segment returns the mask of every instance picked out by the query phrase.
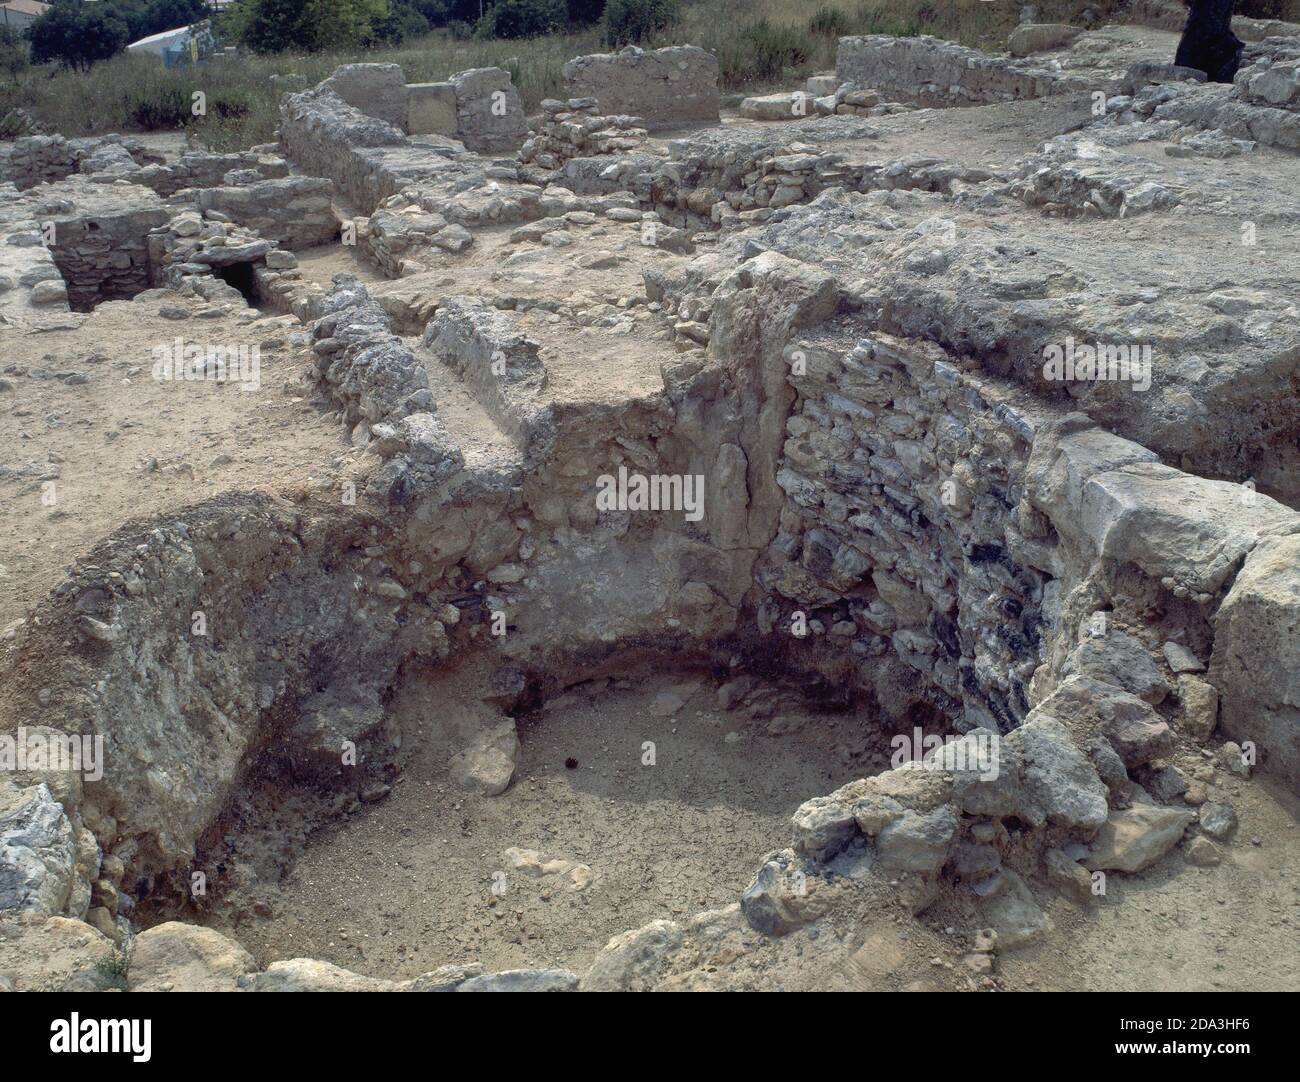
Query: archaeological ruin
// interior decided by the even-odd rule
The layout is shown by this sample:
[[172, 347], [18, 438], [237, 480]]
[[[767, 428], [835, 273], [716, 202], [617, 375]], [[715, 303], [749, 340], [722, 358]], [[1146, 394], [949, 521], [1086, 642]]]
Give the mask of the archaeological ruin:
[[222, 154], [131, 136], [26, 135], [0, 147], [0, 319], [4, 497], [14, 529], [0, 556], [0, 988], [19, 990], [375, 991], [1300, 989], [1300, 311], [1300, 26], [1239, 19], [1240, 65], [1227, 82], [1173, 62], [1182, 23], [1150, 0], [1121, 25], [1022, 25], [1002, 56], [926, 37], [843, 36], [834, 71], [729, 104], [715, 56], [694, 45], [577, 57], [563, 67], [564, 93], [530, 115], [504, 67], [408, 85], [398, 64], [346, 64], [318, 85], [282, 94], [276, 141]]

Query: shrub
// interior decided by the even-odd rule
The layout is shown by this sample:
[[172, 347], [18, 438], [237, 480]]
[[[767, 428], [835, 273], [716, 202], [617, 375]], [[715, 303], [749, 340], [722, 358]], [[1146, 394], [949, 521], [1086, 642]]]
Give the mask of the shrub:
[[557, 32], [563, 28], [567, 15], [564, 0], [497, 0], [475, 26], [475, 35], [481, 38], [496, 39], [515, 39], [536, 37]]
[[810, 20], [808, 26], [809, 32], [816, 35], [835, 37], [843, 36], [849, 33], [848, 19], [844, 12], [836, 8], [824, 7], [816, 11]]
[[787, 68], [795, 68], [807, 61], [814, 51], [814, 45], [807, 32], [794, 27], [774, 26], [764, 18], [750, 23], [722, 43], [718, 53], [722, 79], [729, 85], [742, 85], [752, 82], [775, 82], [780, 80]]
[[170, 87], [160, 91], [156, 90], [138, 99], [129, 106], [129, 118], [133, 127], [146, 131], [159, 130], [178, 130], [184, 127], [191, 118], [191, 97], [180, 87]]
[[14, 31], [7, 27], [0, 27], [0, 71], [7, 73], [11, 81], [16, 85], [20, 74], [28, 68], [30, 63], [28, 45]]
[[261, 53], [278, 53], [290, 50], [308, 52], [355, 47], [374, 40], [377, 26], [390, 16], [389, 0], [240, 0], [223, 14], [221, 24], [224, 32], [251, 50]]
[[388, 13], [375, 21], [371, 28], [371, 36], [365, 44], [399, 44], [408, 39], [428, 33], [431, 25], [427, 18], [417, 6], [405, 0], [393, 0]]
[[654, 34], [665, 30], [674, 25], [680, 18], [680, 0], [607, 0], [603, 18], [603, 39], [608, 46], [615, 48], [632, 43], [638, 43]]

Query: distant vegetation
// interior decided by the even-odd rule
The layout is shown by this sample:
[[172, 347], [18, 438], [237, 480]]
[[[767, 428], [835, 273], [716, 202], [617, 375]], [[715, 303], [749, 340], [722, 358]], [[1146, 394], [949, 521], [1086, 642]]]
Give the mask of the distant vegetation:
[[[637, 43], [645, 47], [693, 43], [718, 55], [724, 91], [737, 92], [791, 85], [808, 72], [833, 69], [837, 37], [856, 33], [931, 34], [985, 49], [1001, 49], [1019, 17], [1019, 0], [817, 0], [807, 6], [786, 0], [240, 0], [212, 19], [219, 44], [236, 44], [238, 59], [212, 56], [198, 65], [166, 69], [157, 56], [120, 55], [126, 42], [208, 16], [205, 0], [56, 0], [55, 7], [32, 28], [30, 68], [22, 41], [0, 34], [0, 139], [24, 133], [30, 122], [71, 136], [117, 131], [187, 130], [218, 150], [269, 141], [278, 123], [278, 98], [286, 91], [316, 84], [342, 62], [398, 62], [411, 82], [436, 81], [465, 68], [495, 65], [509, 69], [529, 109], [562, 91], [561, 66], [574, 56]], [[1038, 0], [1043, 21], [1075, 21], [1084, 6], [1109, 12], [1123, 7], [1115, 0]], [[1238, 12], [1300, 21], [1300, 0], [1239, 0]], [[190, 102], [196, 89], [206, 96], [207, 114], [191, 116]]]

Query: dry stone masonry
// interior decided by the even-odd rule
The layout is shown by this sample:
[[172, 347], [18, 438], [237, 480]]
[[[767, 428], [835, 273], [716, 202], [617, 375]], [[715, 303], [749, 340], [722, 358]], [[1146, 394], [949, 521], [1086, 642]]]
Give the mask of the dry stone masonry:
[[[0, 727], [103, 737], [107, 770], [93, 782], [70, 770], [0, 772], [0, 972], [29, 988], [35, 964], [78, 988], [120, 947], [130, 990], [601, 990], [818, 986], [808, 960], [859, 926], [926, 930], [935, 913], [960, 951], [946, 987], [998, 988], [997, 957], [1053, 943], [1053, 913], [1095, 906], [1108, 876], [1223, 875], [1257, 782], [1300, 784], [1300, 325], [1291, 278], [1300, 253], [1300, 58], [1287, 35], [1251, 43], [1234, 84], [1212, 86], [1080, 28], [1026, 24], [1000, 58], [931, 38], [843, 37], [835, 71], [720, 120], [716, 59], [694, 46], [579, 57], [564, 67], [566, 100], [547, 100], [531, 131], [507, 72], [487, 67], [408, 87], [397, 65], [345, 65], [318, 87], [283, 95], [277, 146], [151, 163], [130, 140], [18, 142], [0, 215], [0, 321], [16, 335], [120, 297], [196, 299], [233, 312], [257, 304], [301, 323], [303, 385], [349, 449], [346, 482], [277, 492], [233, 489], [118, 529], [75, 559], [57, 588], [2, 641], [10, 693]], [[211, 912], [188, 905], [191, 868], [235, 859], [248, 823], [299, 793], [314, 825], [383, 806], [401, 779], [403, 732], [393, 702], [417, 673], [449, 711], [472, 676], [484, 718], [449, 774], [473, 803], [509, 794], [530, 732], [514, 720], [633, 667], [696, 660], [725, 716], [757, 689], [784, 686], [862, 717], [871, 741], [923, 731], [936, 742], [891, 763], [797, 794], [789, 834], [758, 853], [729, 905], [621, 931], [579, 966], [488, 970], [467, 956], [427, 972], [361, 973], [308, 957], [261, 962], [214, 925]], [[571, 893], [600, 890], [598, 863], [508, 845], [510, 873]], [[323, 275], [290, 251], [333, 243], [342, 230], [352, 270]], [[870, 973], [882, 954], [867, 940], [833, 963]], [[627, 498], [631, 477], [659, 479], [662, 507]], [[197, 610], [212, 614], [208, 636], [189, 632]]]

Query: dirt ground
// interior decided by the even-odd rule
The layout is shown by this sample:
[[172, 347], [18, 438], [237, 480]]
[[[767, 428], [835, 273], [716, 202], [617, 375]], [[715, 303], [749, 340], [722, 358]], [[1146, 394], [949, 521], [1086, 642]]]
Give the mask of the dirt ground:
[[[230, 930], [261, 962], [301, 955], [319, 957], [359, 972], [410, 977], [444, 964], [478, 960], [490, 970], [554, 964], [581, 971], [611, 936], [658, 918], [680, 919], [736, 901], [764, 853], [789, 842], [789, 816], [800, 803], [858, 776], [850, 750], [865, 750], [870, 719], [851, 715], [812, 715], [791, 696], [764, 696], [753, 708], [728, 713], [718, 707], [706, 673], [635, 673], [622, 680], [580, 686], [518, 722], [521, 749], [514, 782], [504, 794], [490, 798], [465, 792], [451, 777], [448, 761], [462, 743], [478, 676], [470, 667], [435, 681], [426, 674], [405, 684], [391, 709], [403, 732], [400, 779], [388, 798], [313, 836], [283, 882], [255, 887], [273, 918], [240, 922]], [[587, 866], [590, 873], [531, 875], [513, 868], [506, 849], [535, 849], [541, 856]], [[646, 741], [654, 744], [654, 765], [645, 765]]]
[[[26, 335], [4, 330], [0, 367], [0, 498], [9, 511], [10, 527], [0, 538], [0, 629], [9, 627], [58, 582], [63, 567], [130, 518], [163, 513], [227, 490], [284, 490], [297, 483], [320, 483], [349, 449], [346, 433], [327, 413], [306, 379], [308, 358], [302, 326], [292, 317], [265, 316], [256, 309], [223, 310], [173, 293], [105, 303], [67, 329]], [[155, 346], [171, 346], [178, 335], [188, 343], [259, 347], [259, 387], [247, 390], [234, 383], [157, 381], [152, 378]], [[187, 317], [176, 321], [157, 315], [162, 308], [183, 309]]]

